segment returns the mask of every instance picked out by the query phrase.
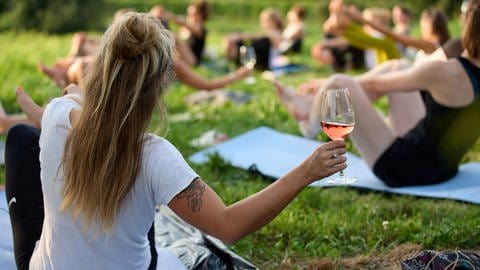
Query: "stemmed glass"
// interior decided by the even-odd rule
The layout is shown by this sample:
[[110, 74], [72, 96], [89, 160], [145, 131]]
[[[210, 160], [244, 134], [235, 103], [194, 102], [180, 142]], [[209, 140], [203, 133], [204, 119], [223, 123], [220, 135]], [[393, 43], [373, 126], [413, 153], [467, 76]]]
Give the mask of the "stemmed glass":
[[[256, 56], [254, 48], [250, 46], [246, 46], [242, 45], [239, 50], [240, 56], [240, 60], [241, 64], [251, 70], [253, 70], [254, 67], [256, 63]], [[253, 76], [249, 76], [244, 80], [248, 83], [253, 83], [255, 79]]]
[[[320, 112], [320, 123], [325, 134], [332, 140], [345, 140], [353, 130], [355, 124], [353, 108], [348, 88], [341, 88], [339, 89], [330, 89], [322, 90], [322, 96]], [[332, 184], [352, 184], [358, 180], [354, 178], [345, 176], [343, 170], [342, 170], [336, 178], [332, 180], [327, 180], [327, 183]]]

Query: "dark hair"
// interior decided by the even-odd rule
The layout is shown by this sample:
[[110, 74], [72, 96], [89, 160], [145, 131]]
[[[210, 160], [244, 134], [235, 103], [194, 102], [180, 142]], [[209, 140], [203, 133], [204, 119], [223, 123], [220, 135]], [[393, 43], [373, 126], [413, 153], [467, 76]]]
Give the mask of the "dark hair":
[[424, 10], [422, 13], [421, 18], [427, 18], [431, 20], [432, 24], [432, 30], [433, 34], [437, 36], [440, 44], [441, 45], [450, 39], [450, 33], [448, 29], [448, 21], [444, 13], [439, 10], [435, 8], [431, 8]]
[[296, 4], [291, 7], [290, 11], [294, 12], [300, 19], [304, 20], [306, 16], [306, 12], [305, 8], [301, 6]]
[[396, 6], [401, 12], [403, 14], [410, 18], [411, 16], [411, 12], [408, 8], [401, 6]]
[[203, 20], [206, 21], [208, 20], [209, 12], [209, 6], [207, 1], [205, 0], [199, 0], [195, 1], [190, 5], [194, 6], [201, 15]]
[[464, 46], [470, 56], [475, 58], [480, 56], [480, 36], [478, 33], [478, 29], [480, 29], [480, 1], [471, 1], [466, 12], [466, 18], [462, 40]]

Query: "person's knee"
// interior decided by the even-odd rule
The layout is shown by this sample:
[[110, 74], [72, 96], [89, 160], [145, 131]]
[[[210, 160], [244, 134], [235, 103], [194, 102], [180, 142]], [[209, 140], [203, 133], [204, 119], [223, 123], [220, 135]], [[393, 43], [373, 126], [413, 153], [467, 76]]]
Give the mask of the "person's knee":
[[405, 59], [398, 59], [397, 61], [396, 59], [397, 66], [397, 70], [401, 70], [409, 68], [413, 65], [412, 64], [409, 60]]
[[331, 83], [331, 87], [336, 88], [348, 87], [351, 86], [354, 82], [353, 78], [347, 75], [338, 73], [333, 75], [330, 78]]
[[37, 144], [38, 146], [39, 134], [39, 130], [34, 127], [28, 125], [22, 124], [18, 124], [11, 127], [8, 131], [6, 141], [6, 149], [7, 149], [13, 146], [29, 146]]

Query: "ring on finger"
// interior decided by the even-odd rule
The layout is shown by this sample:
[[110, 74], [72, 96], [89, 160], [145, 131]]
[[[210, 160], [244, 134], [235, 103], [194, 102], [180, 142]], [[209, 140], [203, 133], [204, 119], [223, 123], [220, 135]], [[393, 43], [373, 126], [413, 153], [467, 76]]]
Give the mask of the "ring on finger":
[[335, 150], [332, 150], [332, 155], [331, 159], [335, 159], [338, 155], [336, 154]]

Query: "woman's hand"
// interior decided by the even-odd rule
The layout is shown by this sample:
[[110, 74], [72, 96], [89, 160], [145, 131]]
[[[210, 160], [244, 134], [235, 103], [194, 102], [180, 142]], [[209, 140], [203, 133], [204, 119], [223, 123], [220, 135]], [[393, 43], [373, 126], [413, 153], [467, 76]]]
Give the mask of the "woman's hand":
[[298, 167], [297, 167], [304, 175], [303, 179], [305, 180], [307, 185], [317, 180], [322, 179], [343, 170], [347, 167], [346, 161], [346, 157], [342, 155], [346, 154], [345, 142], [342, 140], [335, 140], [333, 141], [327, 142], [321, 145]]
[[252, 74], [253, 70], [254, 69], [246, 66], [243, 66], [239, 68], [235, 71], [235, 77], [238, 79], [242, 79], [247, 77]]

